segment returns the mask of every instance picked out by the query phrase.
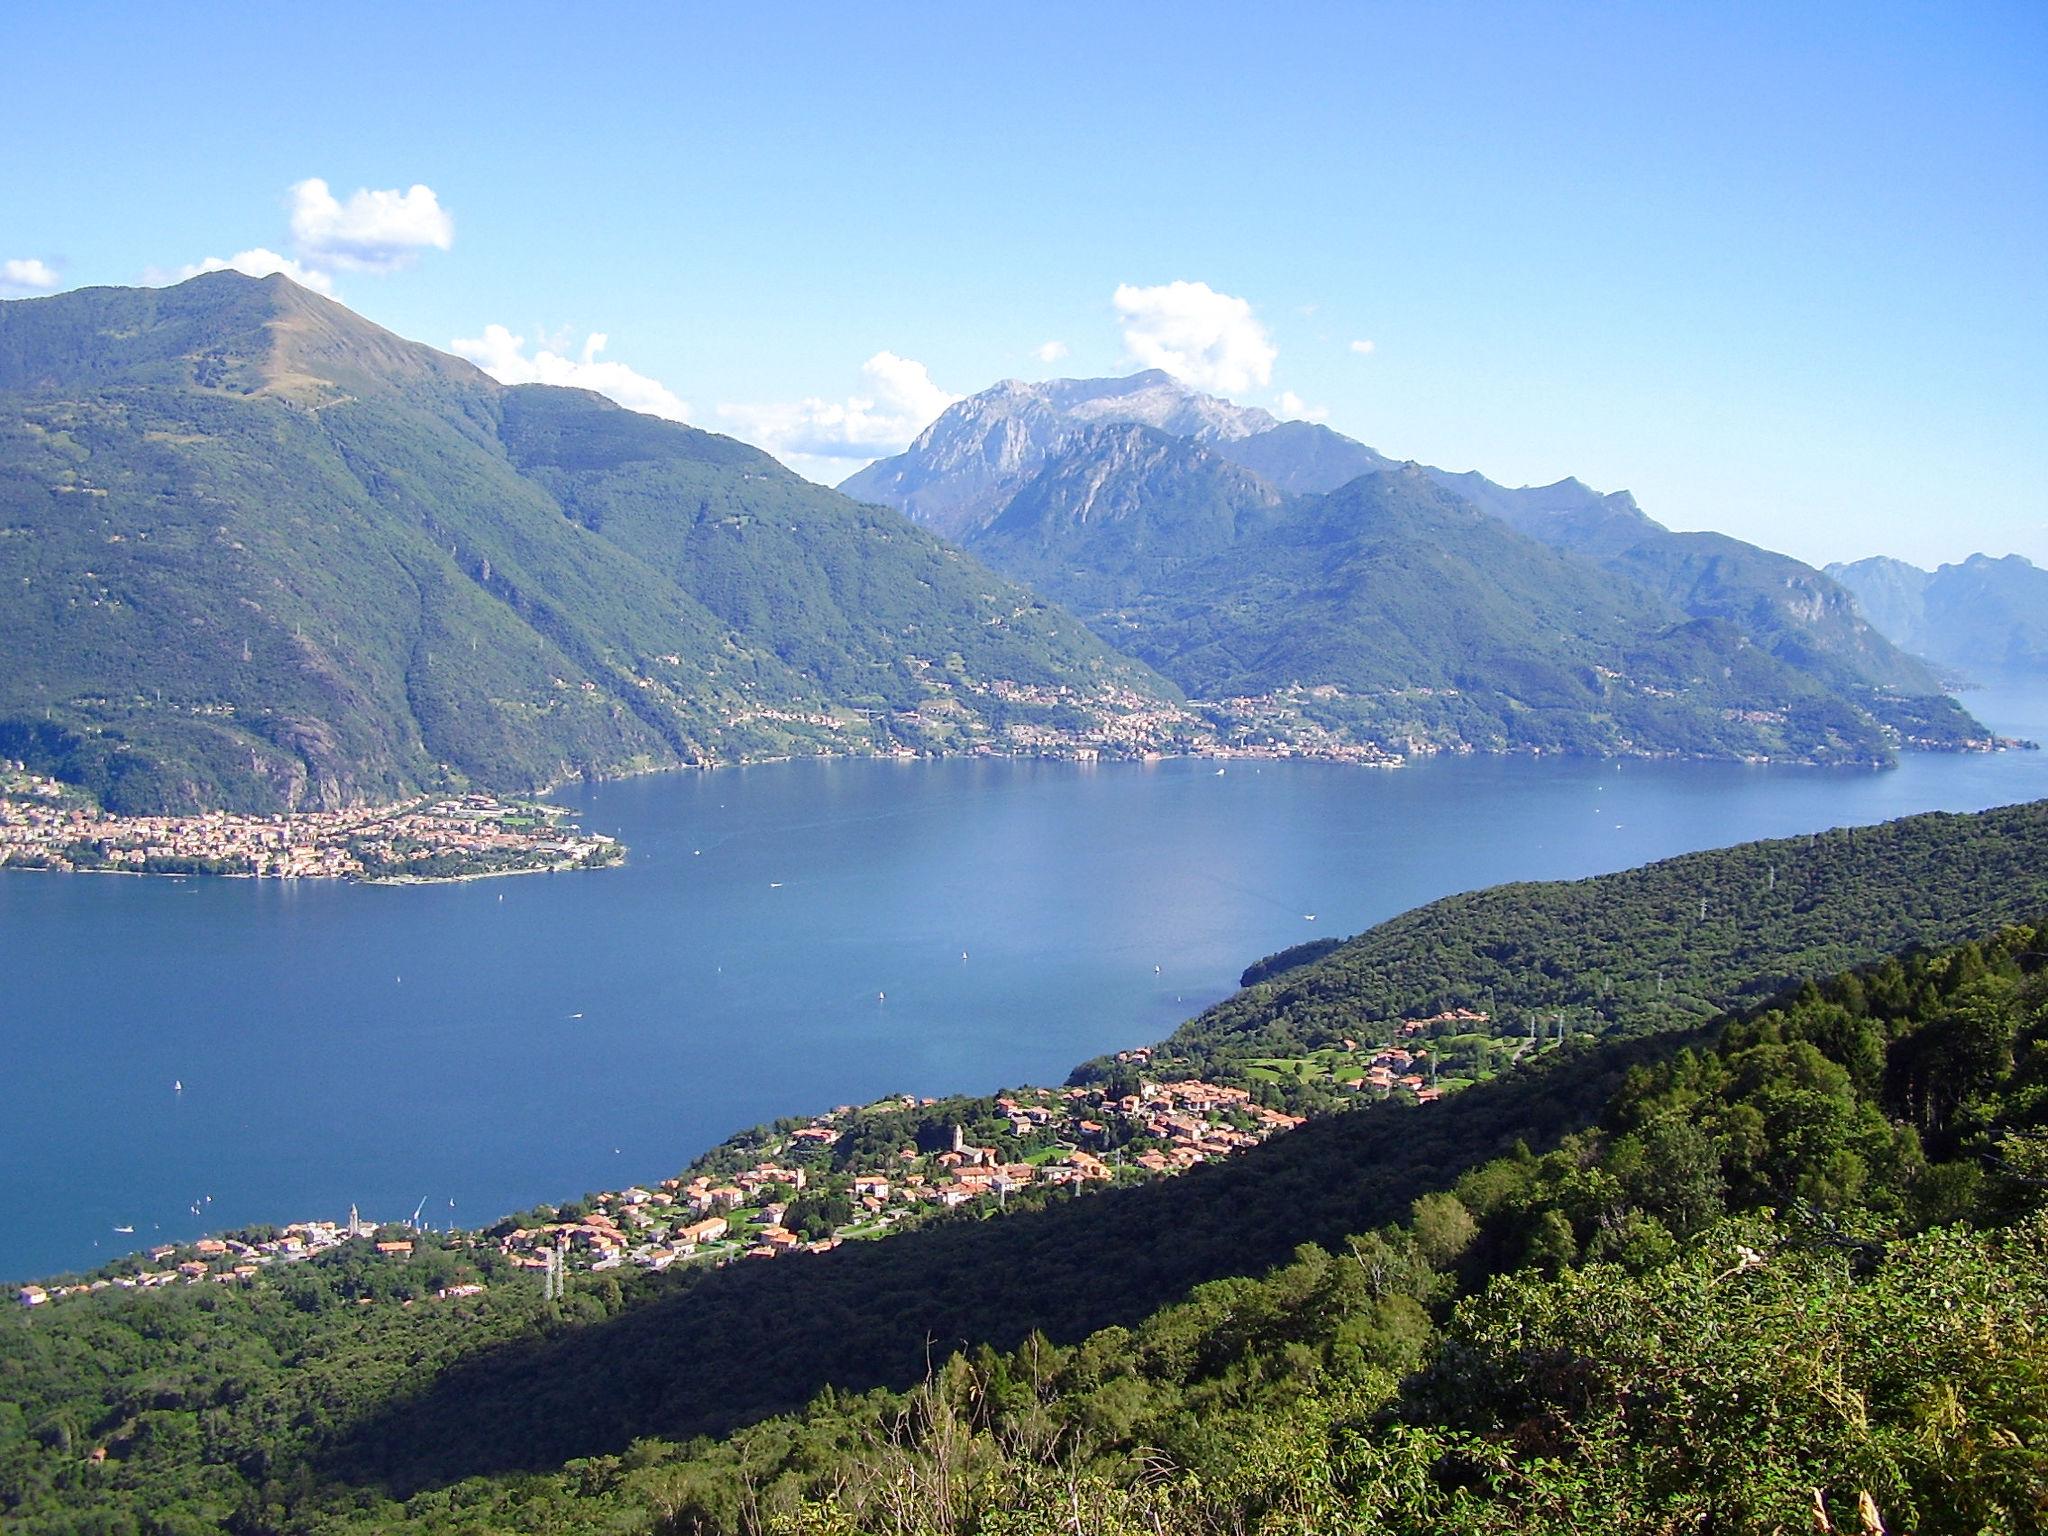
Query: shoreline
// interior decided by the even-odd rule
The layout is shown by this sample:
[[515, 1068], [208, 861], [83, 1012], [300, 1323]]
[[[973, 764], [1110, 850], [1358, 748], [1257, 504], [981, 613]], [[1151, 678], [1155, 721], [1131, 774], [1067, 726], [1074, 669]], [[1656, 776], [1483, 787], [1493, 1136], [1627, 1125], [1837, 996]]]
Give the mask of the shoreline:
[[413, 796], [391, 804], [292, 814], [251, 814], [223, 811], [154, 816], [108, 814], [76, 789], [12, 763], [0, 765], [0, 869], [255, 879], [331, 879], [383, 884], [427, 884], [521, 873], [556, 873], [604, 867], [624, 859], [625, 847], [609, 835], [583, 832], [569, 808], [535, 798], [502, 799], [481, 792]]
[[[1942, 756], [2040, 750], [2039, 743], [2028, 739], [1993, 735], [1983, 741], [1945, 747], [1902, 744], [1891, 761], [1821, 761], [1809, 756], [1782, 758], [1675, 752], [1579, 753], [1532, 747], [1479, 748], [1466, 744], [1373, 757], [1346, 749], [1292, 749], [1282, 746], [1250, 747], [1222, 743], [1192, 751], [1101, 754], [1097, 751], [826, 752], [648, 766], [621, 771], [566, 775], [520, 794], [555, 821], [575, 813], [552, 797], [577, 784], [596, 785], [688, 772], [702, 773], [809, 762], [889, 761], [907, 764], [984, 760], [1062, 763], [1091, 767], [1109, 763], [1154, 764], [1164, 762], [1320, 762], [1363, 769], [1394, 770], [1436, 757], [1526, 759], [1581, 758], [1590, 762], [1724, 762], [1767, 767], [1883, 772], [1895, 769], [1904, 754]], [[392, 887], [436, 885], [522, 875], [598, 871], [622, 864], [630, 850], [603, 835], [574, 833], [587, 841], [585, 860], [596, 846], [618, 846], [620, 854], [593, 863], [568, 860], [552, 864], [466, 870], [451, 874], [365, 873], [359, 870], [264, 870], [151, 869], [104, 864], [63, 867], [0, 858], [0, 872], [123, 875], [182, 879], [319, 880]], [[356, 811], [364, 825], [436, 809], [463, 797], [418, 797]], [[331, 812], [242, 813], [217, 811], [193, 813], [192, 820], [227, 817], [280, 829], [304, 825], [302, 818], [343, 814]], [[152, 821], [173, 818], [102, 816], [104, 826], [140, 828]]]

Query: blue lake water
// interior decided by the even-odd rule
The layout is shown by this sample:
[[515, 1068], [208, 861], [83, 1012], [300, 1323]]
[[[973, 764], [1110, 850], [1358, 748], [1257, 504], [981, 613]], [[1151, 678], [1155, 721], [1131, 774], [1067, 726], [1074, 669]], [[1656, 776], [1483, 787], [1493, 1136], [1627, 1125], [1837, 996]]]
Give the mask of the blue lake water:
[[[590, 827], [624, 836], [632, 859], [618, 871], [411, 888], [0, 874], [0, 1278], [85, 1266], [140, 1245], [246, 1222], [364, 1215], [478, 1223], [539, 1201], [662, 1178], [730, 1132], [766, 1119], [905, 1090], [933, 1094], [1057, 1080], [1091, 1054], [1154, 1040], [1232, 988], [1242, 967], [1267, 952], [1320, 935], [1351, 933], [1424, 900], [1509, 879], [1582, 876], [1702, 847], [1936, 809], [1968, 810], [2048, 796], [2048, 752], [1913, 757], [1891, 772], [1564, 760], [1450, 760], [1381, 771], [1308, 763], [1081, 766], [1009, 761], [799, 763], [611, 783], [566, 794]], [[2007, 690], [1970, 695], [1970, 706], [1997, 729], [2048, 740], [2048, 692]]]

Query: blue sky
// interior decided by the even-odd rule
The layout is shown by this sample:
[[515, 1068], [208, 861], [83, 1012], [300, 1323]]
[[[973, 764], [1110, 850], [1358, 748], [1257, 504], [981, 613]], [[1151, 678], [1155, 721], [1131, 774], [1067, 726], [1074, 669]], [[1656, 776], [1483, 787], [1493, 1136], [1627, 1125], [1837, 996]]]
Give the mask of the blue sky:
[[1716, 527], [1816, 561], [1888, 552], [1926, 563], [2015, 550], [2048, 564], [2048, 6], [1192, 5], [539, 6], [11, 6], [0, 20], [0, 271], [11, 293], [156, 279], [255, 250], [295, 261], [380, 324], [528, 376], [575, 378], [781, 450], [807, 472], [837, 480], [948, 398], [1004, 378], [1125, 372], [1150, 355], [1283, 414], [1313, 413], [1386, 452], [1529, 484], [1575, 474], [1679, 527]]

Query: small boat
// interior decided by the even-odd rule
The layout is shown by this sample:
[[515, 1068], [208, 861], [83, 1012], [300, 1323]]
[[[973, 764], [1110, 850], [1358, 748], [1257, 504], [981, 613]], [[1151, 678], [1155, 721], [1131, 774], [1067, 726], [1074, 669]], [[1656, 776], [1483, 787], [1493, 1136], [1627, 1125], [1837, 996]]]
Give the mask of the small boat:
[[175, 1093], [181, 1093], [183, 1085], [181, 1079], [174, 1079], [173, 1089]]
[[878, 990], [877, 997], [878, 1002], [886, 1000], [886, 993]]
[[1224, 776], [1227, 770], [1223, 767], [1219, 766], [1215, 771], [1215, 776]]
[[572, 1020], [581, 1020], [585, 1015], [579, 1011], [567, 1016]]
[[113, 1229], [114, 1233], [125, 1235], [132, 1235], [136, 1229], [131, 1225], [116, 1225]]
[[784, 882], [776, 881], [770, 883], [769, 889], [776, 889], [780, 888]]

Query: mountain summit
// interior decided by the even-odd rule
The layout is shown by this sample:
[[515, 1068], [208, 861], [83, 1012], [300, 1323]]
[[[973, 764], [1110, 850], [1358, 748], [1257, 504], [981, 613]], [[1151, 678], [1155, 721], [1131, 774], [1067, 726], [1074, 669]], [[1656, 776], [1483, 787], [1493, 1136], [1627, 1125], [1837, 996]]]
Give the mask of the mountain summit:
[[840, 484], [845, 495], [890, 505], [948, 537], [959, 539], [977, 529], [1076, 435], [1109, 423], [1135, 423], [1202, 444], [1241, 441], [1279, 425], [1269, 412], [1194, 391], [1161, 370], [1149, 370], [1124, 378], [1052, 380], [1038, 384], [1009, 379], [949, 407], [900, 455], [872, 464]]

